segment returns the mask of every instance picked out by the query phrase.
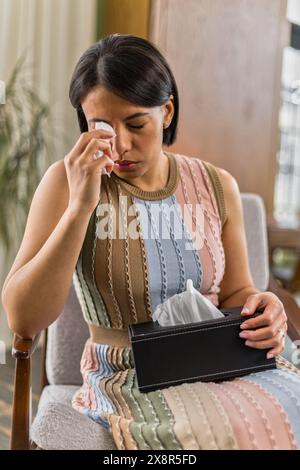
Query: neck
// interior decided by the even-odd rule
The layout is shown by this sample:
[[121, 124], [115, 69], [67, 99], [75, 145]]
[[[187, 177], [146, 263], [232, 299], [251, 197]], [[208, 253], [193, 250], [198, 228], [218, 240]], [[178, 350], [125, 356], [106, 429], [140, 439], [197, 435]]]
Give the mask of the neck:
[[162, 150], [160, 155], [156, 162], [149, 169], [144, 175], [138, 178], [133, 179], [130, 183], [144, 191], [157, 191], [162, 189], [166, 187], [168, 182], [169, 174], [169, 160], [166, 154], [165, 155]]

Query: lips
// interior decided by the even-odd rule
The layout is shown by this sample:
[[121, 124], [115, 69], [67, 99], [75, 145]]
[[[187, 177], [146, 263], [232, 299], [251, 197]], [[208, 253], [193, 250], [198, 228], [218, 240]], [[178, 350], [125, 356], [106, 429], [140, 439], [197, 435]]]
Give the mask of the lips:
[[125, 170], [123, 171], [132, 169], [140, 162], [127, 161], [115, 161], [115, 167], [120, 171]]
[[125, 165], [137, 163], [133, 161], [122, 160], [124, 161], [116, 161], [115, 164], [121, 165]]

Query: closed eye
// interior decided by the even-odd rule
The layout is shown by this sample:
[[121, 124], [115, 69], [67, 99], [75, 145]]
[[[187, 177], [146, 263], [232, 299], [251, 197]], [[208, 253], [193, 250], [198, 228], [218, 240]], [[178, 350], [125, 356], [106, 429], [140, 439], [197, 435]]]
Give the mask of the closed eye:
[[139, 129], [143, 128], [144, 126], [145, 125], [135, 126], [131, 126], [133, 125], [129, 126], [130, 128]]

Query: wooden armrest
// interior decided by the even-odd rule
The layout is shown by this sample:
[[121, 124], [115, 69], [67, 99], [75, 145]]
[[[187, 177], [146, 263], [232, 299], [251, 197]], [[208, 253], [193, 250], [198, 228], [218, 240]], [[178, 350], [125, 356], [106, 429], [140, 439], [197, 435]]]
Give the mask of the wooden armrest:
[[13, 342], [12, 355], [16, 358], [14, 384], [12, 422], [10, 446], [12, 450], [30, 450], [30, 441], [29, 434], [31, 422], [31, 357], [39, 341], [40, 333], [34, 339], [25, 339], [15, 335]]
[[13, 340], [12, 355], [16, 358], [20, 358], [25, 359], [31, 357], [35, 350], [38, 344], [41, 333], [37, 335], [32, 339], [26, 339], [22, 338], [15, 334]]
[[276, 294], [283, 304], [285, 309], [286, 314], [288, 318], [288, 334], [292, 341], [299, 340], [300, 338], [300, 309], [291, 293], [285, 289], [282, 288], [272, 274], [270, 272], [270, 278], [269, 283], [268, 290]]

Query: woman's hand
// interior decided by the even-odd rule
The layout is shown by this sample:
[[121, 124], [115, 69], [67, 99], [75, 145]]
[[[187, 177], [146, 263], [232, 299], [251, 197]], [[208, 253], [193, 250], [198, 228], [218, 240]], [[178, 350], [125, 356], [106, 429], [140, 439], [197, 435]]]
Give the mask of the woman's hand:
[[250, 347], [261, 349], [270, 349], [267, 354], [267, 358], [273, 357], [279, 354], [283, 351], [285, 343], [285, 339], [287, 328], [287, 317], [282, 303], [275, 294], [268, 292], [263, 292], [261, 293], [253, 294], [248, 297], [241, 313], [243, 315], [251, 315], [259, 308], [264, 308], [263, 313], [255, 318], [246, 319], [241, 325], [242, 333], [241, 331], [240, 336], [246, 340], [245, 344]]
[[[69, 186], [69, 207], [79, 210], [83, 210], [92, 213], [98, 203], [99, 199], [102, 169], [105, 167], [110, 173], [113, 169], [114, 163], [112, 159], [112, 152], [110, 142], [101, 139], [111, 139], [116, 135], [111, 132], [100, 129], [82, 133], [72, 150], [65, 156], [64, 160]], [[95, 154], [101, 150], [105, 153], [102, 157], [95, 159]]]

